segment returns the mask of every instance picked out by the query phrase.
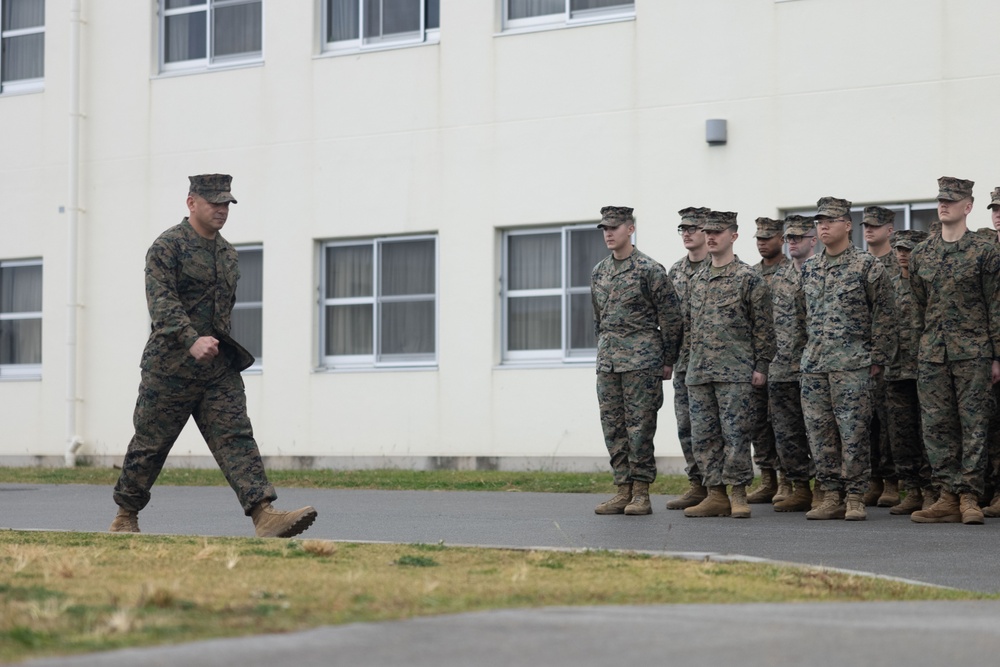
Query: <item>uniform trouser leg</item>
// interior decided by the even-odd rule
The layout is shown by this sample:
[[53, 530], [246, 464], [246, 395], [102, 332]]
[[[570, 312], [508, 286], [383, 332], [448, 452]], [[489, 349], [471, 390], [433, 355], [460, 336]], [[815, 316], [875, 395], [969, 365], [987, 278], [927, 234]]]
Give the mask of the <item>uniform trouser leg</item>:
[[748, 383], [709, 383], [688, 386], [691, 407], [692, 447], [701, 472], [704, 486], [737, 485], [745, 486], [753, 481], [753, 471], [750, 450], [752, 415], [753, 387]]
[[918, 391], [921, 408], [923, 434], [934, 482], [939, 488], [958, 494], [971, 492], [979, 494], [983, 492], [988, 427], [992, 405], [991, 380], [991, 362], [988, 358], [941, 363], [920, 362]]
[[678, 436], [681, 448], [686, 464], [685, 471], [690, 481], [701, 484], [701, 475], [692, 450], [690, 407], [688, 392], [685, 382], [686, 371], [675, 371], [672, 378], [672, 383], [674, 394], [674, 407]]
[[992, 387], [993, 401], [988, 433], [988, 449], [985, 486], [993, 488], [995, 492], [1000, 489], [1000, 382]]
[[276, 499], [276, 494], [266, 475], [246, 407], [245, 387], [241, 375], [233, 371], [208, 384], [201, 400], [193, 412], [194, 419], [221, 470], [238, 497], [247, 516], [258, 503], [265, 500], [272, 501]]
[[614, 474], [614, 484], [624, 484], [631, 481], [654, 482], [656, 475], [653, 439], [656, 431], [657, 413], [663, 402], [662, 369], [644, 369], [619, 373], [598, 372], [597, 389], [602, 427]]
[[890, 444], [899, 481], [910, 489], [931, 487], [931, 473], [920, 429], [920, 406], [918, 396], [917, 381], [913, 379], [886, 381], [887, 417]]
[[769, 416], [768, 386], [757, 388], [752, 388], [752, 408], [753, 420], [751, 429], [751, 437], [753, 449], [753, 461], [759, 469], [780, 469], [780, 461], [775, 442], [775, 436]]
[[871, 384], [868, 368], [857, 370], [822, 373], [803, 373], [800, 379], [802, 405], [807, 434], [816, 470], [816, 479], [823, 490], [843, 490], [849, 493], [864, 493], [871, 479], [869, 429], [872, 411]]
[[769, 410], [781, 469], [785, 471], [787, 478], [795, 482], [806, 482], [814, 476], [814, 468], [808, 442], [803, 415], [799, 382], [768, 382]]
[[886, 391], [886, 382], [882, 373], [872, 379], [873, 415], [870, 432], [872, 477], [883, 479], [897, 479], [896, 468], [891, 449], [887, 400]]

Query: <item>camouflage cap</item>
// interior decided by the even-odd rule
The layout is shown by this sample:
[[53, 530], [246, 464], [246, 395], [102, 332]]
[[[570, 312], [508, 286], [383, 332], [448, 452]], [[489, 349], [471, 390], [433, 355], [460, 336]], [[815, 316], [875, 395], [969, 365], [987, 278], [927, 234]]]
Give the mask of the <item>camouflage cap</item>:
[[706, 215], [710, 213], [711, 209], [702, 207], [690, 207], [679, 210], [678, 213], [681, 217], [681, 224], [702, 226], [701, 225], [704, 221]]
[[209, 202], [214, 204], [231, 203], [236, 204], [237, 200], [232, 195], [230, 189], [232, 177], [226, 174], [203, 174], [189, 177], [190, 184], [189, 194], [199, 195]]
[[783, 231], [783, 221], [772, 219], [765, 217], [758, 217], [755, 221], [757, 228], [755, 238], [766, 239], [781, 235]]
[[602, 219], [598, 226], [599, 228], [608, 227], [617, 227], [626, 224], [634, 224], [633, 208], [616, 206], [606, 206], [601, 208], [601, 213]]
[[911, 250], [918, 244], [928, 238], [928, 232], [921, 230], [899, 230], [894, 232], [892, 244], [894, 248], [900, 247]]
[[817, 213], [817, 217], [825, 217], [836, 218], [844, 216], [850, 217], [850, 209], [853, 202], [846, 200], [833, 197], [823, 197], [818, 200], [817, 205], [818, 209]]
[[972, 196], [974, 181], [945, 176], [938, 179], [939, 191], [937, 198], [938, 200], [959, 201]]
[[863, 216], [863, 224], [871, 226], [880, 227], [887, 225], [893, 225], [895, 214], [892, 210], [878, 206], [869, 206], [864, 209]]
[[702, 226], [703, 231], [723, 231], [730, 228], [738, 228], [737, 221], [737, 212], [710, 211], [706, 216]]
[[996, 187], [991, 193], [991, 202], [987, 208], [990, 209], [1000, 206], [1000, 187]]
[[815, 233], [815, 218], [811, 216], [805, 216], [797, 215], [790, 215], [785, 218], [785, 235], [792, 235], [803, 236]]

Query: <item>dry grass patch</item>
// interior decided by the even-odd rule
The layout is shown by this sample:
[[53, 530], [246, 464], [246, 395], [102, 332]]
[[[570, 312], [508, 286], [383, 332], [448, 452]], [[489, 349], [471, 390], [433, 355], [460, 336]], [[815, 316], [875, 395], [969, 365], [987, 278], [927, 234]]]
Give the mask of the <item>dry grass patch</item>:
[[0, 531], [0, 661], [226, 636], [292, 631], [323, 625], [499, 608], [567, 605], [842, 600], [978, 599], [988, 596], [807, 569], [784, 568], [765, 564], [692, 562], [619, 552], [567, 552], [453, 548], [442, 545], [387, 545], [288, 540]]

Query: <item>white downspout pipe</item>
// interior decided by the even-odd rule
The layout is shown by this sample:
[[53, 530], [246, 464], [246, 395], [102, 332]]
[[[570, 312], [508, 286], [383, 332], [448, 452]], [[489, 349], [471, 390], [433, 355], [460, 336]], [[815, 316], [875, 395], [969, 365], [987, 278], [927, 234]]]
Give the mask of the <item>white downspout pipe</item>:
[[68, 199], [67, 210], [68, 216], [67, 303], [67, 444], [64, 457], [66, 466], [73, 467], [76, 463], [76, 453], [84, 443], [77, 432], [77, 410], [78, 406], [77, 385], [77, 314], [80, 306], [78, 296], [78, 240], [79, 200], [80, 120], [80, 64], [81, 0], [70, 0], [70, 24], [69, 47], [70, 62], [69, 81], [69, 106]]

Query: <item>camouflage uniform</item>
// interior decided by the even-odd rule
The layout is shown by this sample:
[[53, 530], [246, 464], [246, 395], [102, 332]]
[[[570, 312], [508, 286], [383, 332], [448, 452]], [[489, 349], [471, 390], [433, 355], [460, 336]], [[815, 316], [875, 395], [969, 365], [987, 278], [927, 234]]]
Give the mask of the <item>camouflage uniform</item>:
[[[896, 350], [892, 287], [881, 262], [850, 245], [844, 252], [832, 257], [826, 250], [804, 262], [802, 278], [807, 318], [807, 340], [801, 361], [801, 397], [808, 438], [816, 470], [817, 485], [825, 491], [843, 490], [850, 494], [864, 494], [870, 481], [870, 454], [869, 429], [872, 413], [870, 366], [887, 366]], [[838, 204], [824, 214], [824, 198], [821, 202], [819, 215], [827, 215], [841, 209], [844, 215], [849, 214], [850, 202], [830, 199]]]
[[[940, 491], [983, 494], [987, 434], [993, 403], [991, 388], [991, 363], [1000, 349], [1000, 301], [996, 292], [1000, 258], [996, 244], [968, 231], [956, 242], [945, 242], [940, 235], [930, 238], [914, 248], [910, 261], [910, 278], [913, 296], [913, 323], [919, 333], [918, 364], [918, 386], [924, 440], [935, 484]], [[971, 195], [971, 182], [965, 182]]]
[[[701, 483], [701, 475], [692, 450], [689, 397], [685, 382], [688, 359], [688, 333], [685, 328], [678, 359], [672, 377], [672, 382], [674, 393], [674, 409], [679, 440], [686, 464], [685, 472], [692, 482]], [[668, 273], [668, 277], [671, 281], [677, 294], [682, 312], [687, 306], [687, 295], [689, 282], [694, 275], [706, 262], [692, 262], [685, 256], [673, 265]]]
[[[788, 479], [794, 482], [808, 482], [815, 473], [809, 447], [802, 410], [799, 379], [801, 358], [806, 339], [805, 305], [801, 285], [801, 271], [790, 261], [782, 265], [771, 281], [773, 323], [776, 351], [768, 377], [769, 408], [779, 459]], [[806, 232], [792, 227], [790, 222], [788, 234]]]
[[[653, 440], [657, 422], [657, 413], [663, 402], [663, 366], [673, 366], [678, 356], [682, 331], [682, 319], [677, 296], [663, 266], [634, 248], [632, 254], [616, 267], [612, 254], [594, 266], [591, 282], [597, 340], [597, 389], [602, 426], [616, 485], [632, 482], [654, 482], [656, 475]], [[601, 211], [604, 216], [626, 215], [630, 221], [632, 209], [624, 207], [604, 207], [615, 211]]]
[[[122, 509], [138, 512], [149, 502], [151, 488], [161, 470], [169, 452], [189, 417], [193, 416], [212, 453], [248, 516], [259, 502], [277, 498], [267, 478], [247, 414], [245, 391], [240, 371], [253, 363], [253, 357], [229, 336], [239, 271], [237, 250], [220, 235], [211, 240], [201, 237], [186, 218], [159, 236], [147, 252], [145, 274], [146, 297], [151, 321], [151, 332], [141, 359], [142, 375], [133, 419], [135, 428], [114, 493], [114, 500]], [[229, 176], [211, 175], [191, 178], [191, 192], [201, 194], [224, 192], [223, 199], [213, 203], [236, 202], [229, 193]], [[188, 351], [202, 335], [218, 338], [220, 354], [209, 361], [198, 362]]]
[[[930, 468], [920, 430], [920, 409], [917, 386], [917, 350], [919, 337], [912, 325], [912, 294], [909, 277], [904, 278], [900, 272], [892, 276], [896, 295], [896, 320], [898, 324], [898, 342], [897, 353], [889, 367], [885, 371], [885, 380], [888, 415], [887, 425], [896, 473], [901, 485], [912, 490], [930, 488]], [[927, 233], [911, 230], [902, 230], [895, 233], [893, 246], [911, 249], [927, 237]]]
[[726, 485], [745, 486], [753, 480], [750, 446], [753, 398], [752, 375], [754, 371], [767, 375], [769, 363], [775, 353], [769, 288], [762, 276], [746, 263], [735, 259], [724, 267], [713, 267], [710, 262], [692, 277], [687, 313], [690, 349], [686, 380], [690, 397], [693, 450], [706, 487]]
[[[753, 403], [754, 419], [752, 431], [753, 461], [758, 468], [777, 470], [782, 468], [775, 441], [775, 434], [769, 414], [769, 385], [753, 389]], [[770, 266], [765, 265], [762, 261], [754, 266], [772, 289], [775, 276], [781, 269], [792, 263], [783, 254], [778, 263]], [[758, 225], [763, 220], [778, 223], [777, 234], [781, 233], [782, 221], [771, 221], [766, 218], [758, 218]], [[759, 230], [758, 237], [762, 236]]]

